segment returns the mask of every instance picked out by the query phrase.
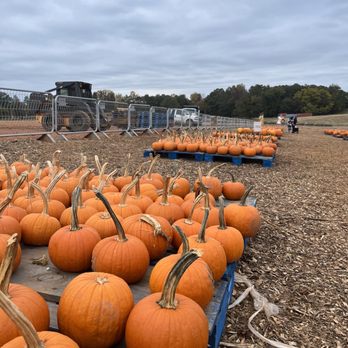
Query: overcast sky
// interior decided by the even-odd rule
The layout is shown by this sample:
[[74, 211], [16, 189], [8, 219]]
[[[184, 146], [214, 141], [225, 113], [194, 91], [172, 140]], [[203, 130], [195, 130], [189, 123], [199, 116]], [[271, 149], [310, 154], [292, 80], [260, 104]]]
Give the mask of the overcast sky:
[[295, 83], [328, 85], [335, 83], [348, 91], [348, 0], [164, 0], [160, 1], [150, 0], [2, 0], [0, 7], [0, 87], [8, 87], [35, 90], [46, 90], [54, 87], [54, 81], [79, 80], [92, 83], [94, 90], [111, 89], [118, 93], [126, 94], [133, 90], [140, 94], [172, 93], [189, 95], [193, 92], [199, 92], [205, 95], [215, 89], [241, 83], [249, 87], [257, 83], [274, 85]]

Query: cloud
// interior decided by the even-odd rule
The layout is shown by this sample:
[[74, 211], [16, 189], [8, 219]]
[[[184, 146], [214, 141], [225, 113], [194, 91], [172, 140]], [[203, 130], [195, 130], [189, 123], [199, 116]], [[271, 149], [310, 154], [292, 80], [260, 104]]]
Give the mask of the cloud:
[[196, 91], [206, 94], [214, 89], [240, 83], [250, 86], [257, 83], [268, 84], [314, 83], [328, 85], [335, 82], [348, 90], [348, 71], [346, 67], [347, 47], [344, 43], [348, 33], [347, 21], [348, 3], [344, 0], [291, 1], [281, 0], [214, 0], [123, 1], [101, 0], [48, 1], [6, 0], [2, 2], [2, 20], [0, 24], [0, 85], [7, 87], [40, 90], [52, 89], [55, 81], [70, 80], [79, 80], [91, 82], [95, 89], [111, 89], [119, 93], [129, 93], [132, 89], [141, 94], [169, 93], [188, 94]]

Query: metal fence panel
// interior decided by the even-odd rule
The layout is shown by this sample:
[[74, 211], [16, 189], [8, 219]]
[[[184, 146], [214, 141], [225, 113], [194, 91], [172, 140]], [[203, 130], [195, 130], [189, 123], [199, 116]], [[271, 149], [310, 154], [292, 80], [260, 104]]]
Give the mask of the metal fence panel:
[[150, 108], [150, 129], [166, 129], [167, 127], [167, 108], [154, 106]]
[[45, 134], [53, 132], [53, 97], [51, 93], [23, 90], [19, 90], [0, 87], [0, 136], [23, 135], [36, 135]]
[[97, 106], [98, 114], [98, 118], [100, 121], [100, 125], [97, 130], [108, 132], [125, 132], [128, 128], [128, 103], [99, 100]]
[[97, 131], [98, 124], [97, 115], [97, 100], [95, 99], [59, 95], [55, 97], [55, 107], [56, 131], [63, 133], [80, 133]]
[[182, 127], [183, 125], [183, 115], [180, 115], [180, 112], [175, 111], [178, 109], [168, 109], [168, 116], [167, 114], [168, 120], [168, 129], [177, 129]]
[[128, 108], [128, 132], [132, 132], [134, 135], [138, 131], [144, 131], [149, 129], [150, 125], [150, 105], [144, 104], [130, 104]]

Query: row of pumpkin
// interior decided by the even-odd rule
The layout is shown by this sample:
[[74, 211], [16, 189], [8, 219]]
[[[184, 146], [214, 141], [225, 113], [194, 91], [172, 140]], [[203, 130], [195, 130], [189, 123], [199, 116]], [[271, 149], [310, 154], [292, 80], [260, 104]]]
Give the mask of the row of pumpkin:
[[[243, 251], [243, 236], [251, 237], [257, 233], [260, 223], [260, 217], [256, 208], [244, 205], [250, 189], [246, 191], [241, 183], [229, 182], [222, 184], [218, 178], [213, 176], [211, 171], [204, 177], [199, 171], [199, 178], [195, 184], [201, 192], [189, 193], [190, 187], [188, 180], [182, 177], [180, 172], [173, 178], [163, 179], [159, 173], [152, 173], [157, 158], [153, 159], [148, 172], [140, 178], [137, 172], [133, 177], [126, 174], [111, 181], [112, 173], [104, 175], [106, 164], [101, 165], [97, 157], [95, 162], [100, 174], [93, 177], [83, 162], [79, 168], [68, 175], [60, 165], [56, 151], [52, 166], [47, 170], [40, 171], [37, 167], [33, 177], [31, 172], [23, 172], [28, 166], [19, 167], [11, 174], [5, 158], [3, 162], [7, 180], [3, 182], [7, 196], [1, 204], [0, 235], [5, 236], [2, 240], [7, 241], [5, 234], [22, 234], [24, 243], [31, 245], [47, 245], [51, 261], [62, 270], [70, 272], [85, 272], [92, 266], [93, 272], [78, 276], [65, 289], [60, 302], [58, 313], [59, 330], [72, 338], [82, 347], [108, 347], [122, 339], [129, 312], [133, 306], [132, 302], [124, 317], [115, 323], [97, 325], [94, 320], [101, 321], [106, 312], [95, 313], [95, 302], [90, 308], [91, 294], [82, 290], [82, 285], [73, 285], [81, 278], [90, 276], [89, 284], [94, 287], [111, 283], [110, 278], [131, 284], [142, 279], [148, 267], [150, 259], [155, 260], [162, 258], [155, 266], [151, 274], [149, 288], [156, 294], [164, 289], [162, 294], [165, 304], [159, 308], [173, 308], [175, 288], [184, 297], [204, 308], [212, 298], [214, 290], [213, 280], [219, 280], [224, 273], [227, 263], [238, 260]], [[231, 191], [241, 199], [241, 204], [229, 204], [225, 209], [221, 196], [219, 209], [215, 205], [215, 199], [224, 191]], [[20, 219], [16, 205], [8, 206], [13, 201], [17, 205], [20, 198], [26, 199], [26, 209], [31, 209], [39, 201], [42, 212], [30, 212]], [[188, 250], [198, 248], [202, 256], [185, 271], [175, 263], [183, 260], [185, 255], [196, 255]], [[72, 201], [71, 207], [65, 208], [60, 215], [60, 222], [54, 215], [57, 210], [52, 202], [57, 201], [64, 205], [63, 200], [53, 199], [54, 194]], [[130, 339], [126, 333], [126, 342], [128, 347], [167, 346], [164, 342], [154, 345], [143, 342], [139, 346], [138, 335]], [[171, 269], [180, 269], [181, 281], [174, 280], [168, 276]], [[180, 252], [163, 258], [170, 243], [175, 248]], [[131, 303], [115, 295], [114, 301], [121, 301], [114, 309], [126, 308], [121, 303]], [[28, 313], [31, 321], [45, 316]], [[45, 330], [49, 325], [43, 327], [34, 323], [35, 330]], [[13, 327], [5, 332], [19, 335], [18, 331]], [[140, 325], [139, 318], [136, 314], [134, 330]], [[15, 185], [11, 185], [12, 176], [18, 176]], [[4, 334], [6, 340], [0, 342], [4, 343], [13, 337]], [[19, 262], [20, 248], [18, 248], [16, 266]], [[165, 278], [170, 288], [166, 294]], [[9, 228], [6, 222], [10, 219], [13, 225]], [[29, 186], [20, 189], [26, 180]], [[39, 186], [48, 183], [45, 191]], [[87, 223], [93, 216], [96, 223]], [[36, 190], [42, 199], [35, 198]], [[19, 224], [19, 229], [14, 228], [15, 221]], [[206, 334], [202, 334], [206, 340], [208, 334], [205, 328]], [[61, 227], [64, 223], [65, 218], [68, 225]], [[158, 198], [159, 189], [162, 194]], [[98, 211], [93, 213], [90, 208]], [[120, 288], [125, 289], [126, 283]], [[17, 194], [22, 190], [23, 195]]]
[[175, 132], [171, 135], [164, 138], [161, 137], [159, 140], [152, 143], [152, 149], [155, 151], [159, 151], [163, 150], [168, 151], [193, 152], [199, 152], [211, 154], [230, 155], [236, 156], [243, 155], [250, 157], [261, 155], [269, 157], [273, 157], [277, 149], [277, 136], [266, 136], [251, 134], [244, 134], [232, 133], [225, 131], [215, 131], [208, 134], [200, 133], [188, 134], [186, 131], [179, 135]]
[[332, 135], [338, 137], [348, 137], [348, 130], [346, 129], [325, 129], [324, 132], [324, 134], [328, 135]]

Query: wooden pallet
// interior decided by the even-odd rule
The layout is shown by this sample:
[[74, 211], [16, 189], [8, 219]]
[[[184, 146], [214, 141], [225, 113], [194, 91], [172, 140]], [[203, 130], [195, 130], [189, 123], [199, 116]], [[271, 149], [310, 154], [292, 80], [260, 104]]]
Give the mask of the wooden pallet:
[[[63, 272], [58, 269], [49, 261], [47, 266], [38, 265], [32, 263], [33, 259], [42, 257], [44, 255], [48, 256], [47, 247], [35, 247], [23, 246], [22, 251], [22, 258], [21, 265], [13, 275], [12, 280], [13, 283], [19, 283], [30, 287], [40, 293], [47, 302], [49, 306], [50, 314], [50, 328], [53, 330], [58, 330], [57, 319], [57, 311], [59, 300], [63, 290], [72, 279], [78, 275], [77, 273], [71, 273]], [[215, 291], [213, 299], [205, 310], [209, 323], [209, 346], [214, 348], [218, 347], [223, 330], [227, 313], [228, 305], [231, 299], [234, 281], [234, 270], [231, 274], [231, 269], [236, 269], [236, 264], [229, 265], [229, 273], [224, 275], [224, 279], [215, 283]], [[136, 303], [141, 299], [150, 294], [148, 283], [153, 266], [149, 266], [148, 270], [143, 280], [136, 284], [130, 286]]]
[[216, 154], [210, 154], [199, 152], [191, 152], [169, 151], [154, 151], [150, 149], [146, 149], [144, 152], [144, 157], [154, 156], [158, 154], [162, 157], [170, 159], [182, 159], [180, 158], [192, 159], [196, 161], [203, 161], [210, 162], [217, 161], [230, 162], [235, 165], [241, 165], [242, 163], [257, 162], [262, 163], [263, 167], [272, 167], [275, 157], [257, 156], [250, 157], [242, 155], [238, 156], [233, 156], [228, 154], [224, 155]]

